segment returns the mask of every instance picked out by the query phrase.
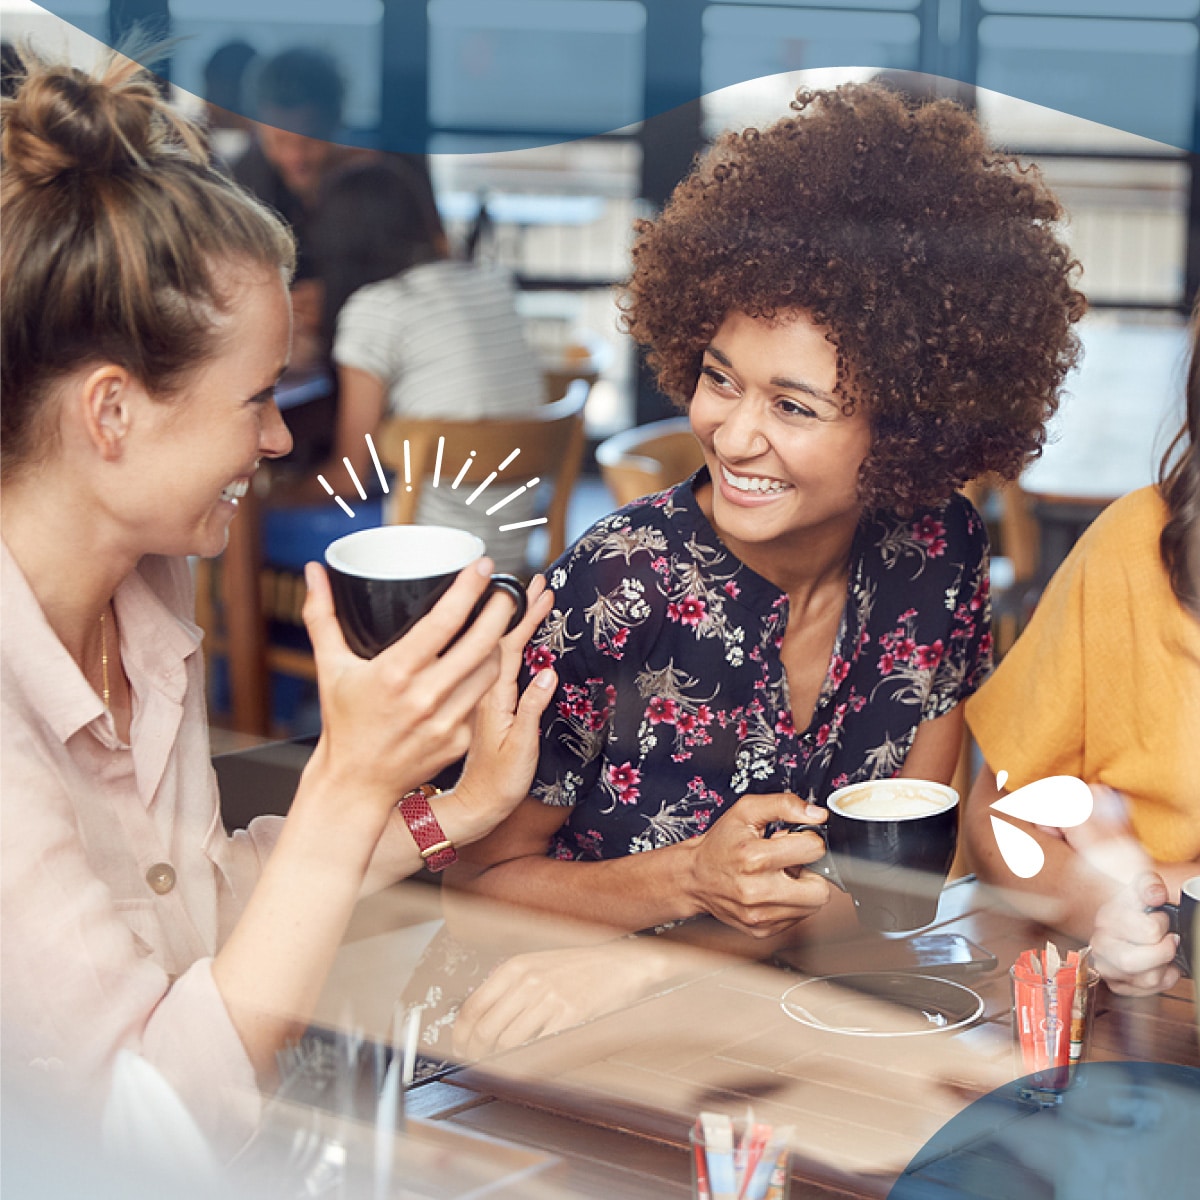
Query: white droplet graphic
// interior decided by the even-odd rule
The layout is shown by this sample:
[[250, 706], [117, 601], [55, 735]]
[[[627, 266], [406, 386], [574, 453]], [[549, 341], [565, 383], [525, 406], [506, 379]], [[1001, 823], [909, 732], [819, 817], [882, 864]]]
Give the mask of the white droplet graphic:
[[1093, 800], [1091, 790], [1082, 780], [1072, 776], [1054, 776], [1035, 781], [995, 801], [990, 807], [997, 812], [1021, 820], [1056, 828], [1072, 828], [1085, 822], [1092, 814]]
[[991, 815], [991, 822], [998, 847], [1005, 863], [1013, 874], [1022, 879], [1027, 879], [1037, 875], [1044, 865], [1045, 857], [1041, 847], [1034, 838], [1007, 822]]
[[1006, 785], [1009, 776], [1007, 770], [1002, 770], [997, 773], [996, 782], [997, 790], [1003, 790]]

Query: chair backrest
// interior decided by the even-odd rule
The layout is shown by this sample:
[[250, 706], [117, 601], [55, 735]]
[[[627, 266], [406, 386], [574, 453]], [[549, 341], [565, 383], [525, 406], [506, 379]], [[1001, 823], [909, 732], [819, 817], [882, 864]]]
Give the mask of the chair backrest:
[[[566, 547], [566, 509], [580, 469], [584, 446], [584, 409], [591, 386], [585, 380], [575, 380], [561, 400], [533, 407], [527, 416], [464, 421], [424, 417], [393, 417], [384, 421], [375, 439], [381, 462], [396, 473], [398, 484], [390, 492], [384, 518], [390, 523], [408, 523], [413, 521], [424, 485], [433, 478], [441, 445], [440, 487], [458, 478], [461, 467], [470, 460], [459, 486], [480, 484], [513, 450], [519, 448], [520, 473], [551, 485], [547, 510], [548, 562], [558, 557]], [[411, 483], [411, 491], [404, 484], [406, 477]], [[406, 473], [405, 443], [408, 447]]]
[[998, 498], [998, 519], [1000, 546], [992, 549], [1008, 559], [1011, 565], [1012, 582], [1025, 585], [1035, 579], [1040, 553], [1038, 524], [1030, 509], [1028, 497], [1021, 487], [1019, 481], [1008, 482], [989, 475], [966, 483], [962, 491], [981, 513], [986, 509], [989, 495], [994, 493]]
[[618, 507], [683, 481], [704, 463], [703, 453], [685, 416], [652, 422], [623, 431], [601, 442], [596, 449], [596, 459], [601, 468], [602, 476]]

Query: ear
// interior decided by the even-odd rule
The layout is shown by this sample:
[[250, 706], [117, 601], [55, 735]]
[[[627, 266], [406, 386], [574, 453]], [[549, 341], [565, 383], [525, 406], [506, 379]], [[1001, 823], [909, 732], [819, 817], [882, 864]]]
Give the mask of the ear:
[[116, 461], [122, 456], [127, 438], [133, 425], [137, 399], [144, 395], [144, 391], [129, 372], [116, 364], [106, 363], [91, 370], [86, 374], [77, 393], [79, 407], [88, 439], [106, 461]]

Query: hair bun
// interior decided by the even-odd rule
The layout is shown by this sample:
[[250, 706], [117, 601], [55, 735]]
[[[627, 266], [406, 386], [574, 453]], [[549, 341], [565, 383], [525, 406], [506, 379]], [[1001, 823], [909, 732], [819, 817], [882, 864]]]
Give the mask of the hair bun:
[[176, 154], [182, 147], [202, 161], [203, 151], [194, 133], [172, 113], [158, 92], [153, 76], [133, 60], [115, 53], [95, 76], [69, 66], [44, 64], [27, 56], [28, 72], [15, 96], [4, 104], [2, 150], [6, 174], [12, 173], [32, 186], [46, 186], [66, 174], [118, 175], [143, 166], [165, 153]]

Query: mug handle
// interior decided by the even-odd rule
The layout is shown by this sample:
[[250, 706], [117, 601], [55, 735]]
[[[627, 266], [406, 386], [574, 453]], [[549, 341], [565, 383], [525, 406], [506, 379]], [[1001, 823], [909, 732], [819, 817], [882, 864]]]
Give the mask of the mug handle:
[[827, 826], [823, 824], [796, 824], [788, 823], [779, 826], [779, 830], [794, 833], [810, 831], [816, 833], [826, 844], [826, 850], [823, 856], [813, 862], [786, 869], [787, 873], [795, 878], [794, 872], [805, 870], [815, 873], [823, 877], [844, 893], [849, 890], [841, 879], [828, 848], [828, 833]]
[[[1159, 912], [1167, 916], [1168, 920], [1169, 932], [1178, 935], [1182, 934], [1181, 904], [1175, 904], [1168, 902], [1158, 906], [1147, 906], [1144, 912], [1151, 913]], [[1182, 941], [1173, 962], [1185, 976], [1191, 977], [1190, 965], [1183, 955]]]
[[487, 589], [474, 608], [468, 623], [474, 620], [479, 615], [489, 599], [497, 592], [506, 592], [513, 600], [516, 607], [513, 615], [505, 632], [511, 632], [524, 618], [527, 608], [527, 600], [525, 588], [521, 581], [512, 575], [499, 573], [492, 576]]

